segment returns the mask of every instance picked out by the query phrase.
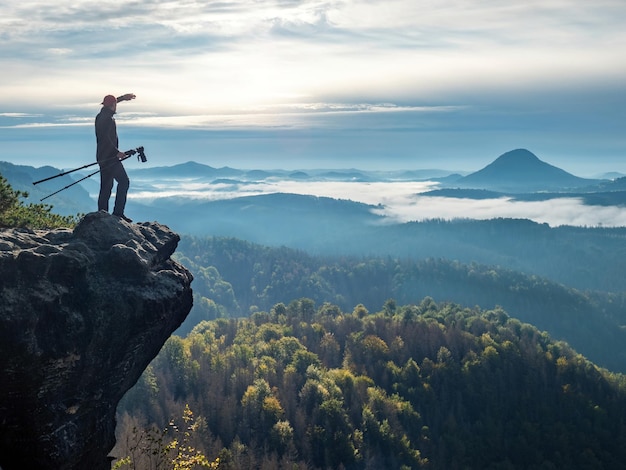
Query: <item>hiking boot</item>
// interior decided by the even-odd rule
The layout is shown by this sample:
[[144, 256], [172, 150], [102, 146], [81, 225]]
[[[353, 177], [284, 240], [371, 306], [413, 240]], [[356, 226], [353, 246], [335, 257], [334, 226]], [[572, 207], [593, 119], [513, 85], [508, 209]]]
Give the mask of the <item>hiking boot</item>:
[[124, 220], [125, 221], [129, 223], [132, 223], [132, 219], [129, 218], [123, 214], [118, 214], [114, 213], [113, 215]]

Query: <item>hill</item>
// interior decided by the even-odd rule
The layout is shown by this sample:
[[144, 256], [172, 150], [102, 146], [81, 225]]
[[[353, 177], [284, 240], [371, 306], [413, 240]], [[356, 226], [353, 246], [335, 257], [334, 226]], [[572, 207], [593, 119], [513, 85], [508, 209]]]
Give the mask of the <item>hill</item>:
[[498, 266], [551, 279], [579, 289], [614, 291], [626, 290], [626, 273], [621, 261], [626, 239], [626, 228], [578, 227], [553, 227], [523, 219], [503, 219], [481, 220], [462, 219], [450, 221], [436, 220], [390, 225], [376, 213], [377, 206], [330, 198], [277, 193], [272, 194], [213, 201], [200, 201], [169, 198], [157, 201], [152, 206], [142, 206], [131, 200], [128, 204], [130, 212], [141, 214], [144, 219], [157, 220], [184, 234], [201, 237], [208, 236], [233, 237], [268, 246], [286, 246], [319, 255], [358, 256], [372, 255], [405, 257], [411, 259], [440, 258]]
[[331, 247], [352, 230], [365, 228], [378, 222], [383, 218], [372, 213], [373, 206], [350, 201], [323, 197], [282, 193], [240, 197], [210, 201], [187, 198], [169, 198], [157, 199], [149, 206], [142, 206], [130, 200], [127, 206], [131, 212], [140, 213], [146, 218], [158, 220], [182, 232], [195, 235], [215, 235], [235, 237], [263, 243], [285, 245], [317, 251]]
[[133, 178], [137, 178], [141, 180], [150, 179], [158, 180], [169, 179], [181, 179], [216, 178], [237, 177], [243, 175], [243, 171], [227, 167], [217, 168], [202, 164], [192, 161], [171, 166], [139, 168], [127, 168], [127, 173]]
[[563, 469], [575, 468], [624, 469], [626, 460], [626, 398], [624, 378], [599, 369], [563, 343], [553, 341], [547, 334], [509, 317], [503, 310], [465, 309], [453, 304], [438, 304], [427, 298], [421, 304], [401, 306], [389, 301], [379, 313], [371, 314], [361, 305], [346, 313], [330, 303], [317, 307], [307, 298], [274, 305], [269, 312], [256, 312], [250, 319], [203, 322], [186, 338], [172, 337], [121, 406], [117, 455], [127, 455], [140, 437], [138, 415], [161, 430], [172, 416], [183, 416], [185, 406], [202, 418], [202, 426], [184, 428], [197, 432], [195, 441], [212, 461], [218, 456], [224, 468], [365, 469]]
[[202, 179], [229, 178], [244, 181], [260, 181], [265, 179], [276, 178], [292, 180], [343, 181], [360, 181], [364, 182], [383, 181], [418, 181], [441, 180], [455, 181], [462, 176], [450, 171], [434, 169], [385, 171], [380, 170], [336, 169], [311, 169], [290, 171], [277, 169], [267, 170], [250, 169], [246, 170], [227, 167], [217, 168], [192, 161], [184, 163], [170, 166], [150, 167], [128, 167], [127, 171], [131, 178], [143, 181], [153, 180]]
[[[0, 161], [0, 174], [5, 177], [13, 189], [26, 192], [30, 195], [25, 199], [25, 203], [39, 203], [41, 199], [66, 186], [70, 185], [76, 181], [71, 175], [65, 175], [33, 186], [33, 182], [61, 173], [61, 170], [48, 166], [36, 168], [30, 166], [18, 165]], [[78, 213], [86, 213], [94, 210], [96, 206], [89, 196], [88, 192], [79, 184], [75, 184], [54, 196], [54, 199], [46, 199], [42, 203], [52, 204], [53, 208], [52, 212], [62, 215], [74, 215]]]
[[595, 184], [599, 181], [577, 177], [563, 170], [544, 162], [531, 152], [525, 149], [517, 149], [504, 153], [493, 162], [482, 169], [457, 180], [455, 184], [462, 187], [480, 188], [503, 191], [526, 192], [576, 188]]
[[245, 316], [257, 309], [268, 310], [276, 303], [295, 298], [307, 297], [319, 305], [329, 301], [345, 311], [360, 303], [370, 310], [380, 308], [390, 297], [401, 304], [418, 303], [425, 297], [471, 306], [477, 305], [486, 308], [502, 307], [514, 317], [547, 331], [555, 338], [565, 340], [594, 362], [615, 371], [626, 372], [626, 352], [623, 347], [626, 342], [626, 295], [619, 293], [587, 292], [570, 288], [542, 277], [526, 275], [496, 266], [429, 258], [421, 260], [407, 258], [375, 257], [320, 257], [283, 247], [272, 248], [230, 238], [182, 238], [179, 250], [180, 261], [194, 273], [194, 309], [178, 334], [184, 334], [204, 319]]

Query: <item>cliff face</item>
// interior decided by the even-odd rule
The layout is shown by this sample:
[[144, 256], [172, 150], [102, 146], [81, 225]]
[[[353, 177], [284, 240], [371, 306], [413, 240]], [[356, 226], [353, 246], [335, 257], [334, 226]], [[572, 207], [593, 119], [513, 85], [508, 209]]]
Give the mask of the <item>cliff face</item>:
[[0, 467], [4, 470], [29, 468], [62, 470], [71, 469], [110, 469], [108, 454], [115, 442], [115, 411], [120, 398], [131, 388], [171, 334], [184, 320], [192, 306], [191, 273], [170, 258], [177, 246], [180, 237], [158, 223], [129, 224], [104, 212], [87, 214], [74, 230], [31, 231], [23, 230], [0, 230]]

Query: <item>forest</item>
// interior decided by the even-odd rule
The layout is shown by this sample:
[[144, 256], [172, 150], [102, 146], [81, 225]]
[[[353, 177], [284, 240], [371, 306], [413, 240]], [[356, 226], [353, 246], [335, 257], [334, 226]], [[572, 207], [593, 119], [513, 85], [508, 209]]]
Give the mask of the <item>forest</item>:
[[150, 207], [135, 207], [136, 212], [167, 225], [179, 233], [195, 236], [200, 240], [207, 237], [231, 237], [274, 248], [287, 247], [322, 256], [390, 257], [405, 259], [442, 258], [462, 262], [498, 266], [531, 275], [541, 276], [577, 289], [615, 292], [626, 291], [626, 266], [622, 261], [626, 255], [626, 227], [590, 226], [554, 226], [525, 219], [501, 218], [478, 220], [468, 218], [436, 219], [393, 224], [378, 214], [382, 207], [323, 197], [276, 193], [271, 194], [205, 202], [164, 199]]
[[268, 247], [233, 238], [215, 237], [183, 237], [178, 250], [178, 258], [194, 275], [194, 309], [177, 333], [184, 336], [201, 320], [246, 316], [259, 310], [268, 311], [274, 304], [304, 297], [312, 299], [318, 306], [328, 301], [347, 312], [360, 303], [372, 311], [380, 308], [389, 298], [400, 304], [417, 304], [427, 295], [438, 301], [451, 301], [462, 305], [486, 308], [502, 307], [513, 317], [549, 332], [553, 338], [566, 341], [593, 362], [617, 372], [626, 372], [626, 352], [623, 347], [626, 342], [626, 298], [622, 292], [578, 290], [536, 275], [530, 275], [493, 265], [467, 264], [442, 258], [346, 257], [314, 256], [299, 250]]
[[427, 296], [418, 304], [400, 306], [390, 299], [374, 314], [361, 304], [348, 313], [328, 302], [318, 306], [309, 298], [276, 304], [267, 311], [256, 311], [248, 318], [222, 318], [198, 323], [186, 337], [172, 336], [135, 387], [128, 392], [118, 408], [118, 444], [112, 455], [127, 457], [118, 468], [157, 468], [161, 440], [153, 438], [176, 417], [193, 415], [193, 426], [185, 427], [185, 444], [214, 468], [368, 469], [372, 468], [503, 469], [626, 468], [626, 377], [597, 367], [567, 345], [531, 325], [510, 317], [503, 309], [466, 308], [454, 303], [437, 303]]

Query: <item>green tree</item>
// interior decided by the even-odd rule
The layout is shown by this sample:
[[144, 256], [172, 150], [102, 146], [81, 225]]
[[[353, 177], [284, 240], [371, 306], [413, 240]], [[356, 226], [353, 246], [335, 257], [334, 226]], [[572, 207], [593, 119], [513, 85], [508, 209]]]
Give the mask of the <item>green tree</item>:
[[27, 192], [14, 190], [3, 176], [0, 174], [0, 227], [15, 228], [48, 229], [68, 227], [74, 227], [77, 223], [78, 216], [62, 216], [51, 212], [53, 206], [46, 204], [31, 204], [25, 205], [19, 200], [28, 196]]
[[268, 382], [264, 379], [256, 379], [253, 385], [249, 386], [241, 399], [241, 403], [243, 414], [243, 437], [247, 439], [251, 439], [255, 436], [260, 436], [262, 440], [270, 439], [272, 430], [274, 426], [283, 417], [284, 413], [281, 405], [278, 399], [273, 395]]

